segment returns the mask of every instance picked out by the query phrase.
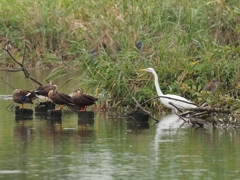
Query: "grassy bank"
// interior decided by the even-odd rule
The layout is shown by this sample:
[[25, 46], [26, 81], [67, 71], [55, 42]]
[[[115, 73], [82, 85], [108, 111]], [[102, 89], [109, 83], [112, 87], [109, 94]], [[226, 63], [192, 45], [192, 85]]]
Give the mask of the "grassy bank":
[[[73, 77], [72, 83], [78, 82], [89, 86], [87, 92], [93, 93], [92, 89], [99, 88], [99, 92], [112, 104], [128, 106], [133, 104], [132, 95], [141, 102], [152, 97], [156, 96], [152, 75], [145, 73], [140, 73], [136, 70], [142, 68], [153, 67], [158, 73], [161, 86], [163, 92], [182, 95], [194, 101], [199, 100], [199, 92], [207, 82], [214, 78], [219, 78], [224, 84], [219, 87], [219, 97], [227, 97], [236, 95], [240, 76], [239, 65], [240, 6], [238, 0], [225, 1], [221, 0], [216, 1], [202, 0], [164, 0], [160, 2], [155, 0], [109, 1], [77, 1], [57, 0], [49, 1], [45, 0], [37, 1], [25, 0], [21, 1], [1, 1], [0, 11], [2, 15], [0, 19], [0, 42], [2, 48], [9, 42], [13, 47], [12, 53], [19, 59], [23, 56], [23, 44], [26, 43], [27, 49], [28, 65], [42, 68], [49, 67], [53, 68], [53, 72], [48, 79], [58, 78], [75, 70], [79, 72], [79, 77]], [[13, 61], [2, 51], [1, 65], [10, 67], [14, 66]], [[139, 42], [145, 43], [142, 51], [138, 51], [135, 45]], [[153, 101], [147, 105], [157, 107], [158, 101]]]

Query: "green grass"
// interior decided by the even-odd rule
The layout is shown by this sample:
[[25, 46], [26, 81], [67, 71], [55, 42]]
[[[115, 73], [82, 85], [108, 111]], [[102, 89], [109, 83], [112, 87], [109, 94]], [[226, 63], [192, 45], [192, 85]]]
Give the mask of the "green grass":
[[[46, 0], [38, 1], [23, 0], [25, 1], [1, 1], [0, 6], [0, 41], [2, 48], [9, 42], [14, 47], [13, 51], [14, 57], [21, 59], [25, 42], [27, 46], [28, 65], [41, 68], [53, 67], [53, 73], [49, 75], [48, 79], [60, 78], [66, 74], [72, 73], [73, 69], [79, 72], [77, 77], [73, 76], [69, 84], [77, 81], [89, 86], [89, 92], [98, 87], [100, 93], [111, 105], [120, 106], [131, 106], [135, 104], [130, 97], [134, 96], [138, 101], [142, 102], [156, 95], [152, 75], [145, 73], [140, 73], [136, 70], [142, 68], [153, 67], [158, 73], [161, 86], [164, 93], [178, 94], [197, 102], [199, 92], [207, 82], [216, 77], [224, 83], [219, 89], [220, 93], [224, 95], [231, 95], [239, 91], [237, 87], [240, 77], [239, 64], [240, 7], [238, 0], [220, 0], [216, 1], [204, 0], [165, 0], [161, 1], [153, 0], [111, 1], [107, 0], [97, 1]], [[16, 66], [2, 51], [1, 66]], [[141, 53], [136, 49], [135, 44], [140, 41], [144, 42], [144, 47]], [[159, 107], [157, 100], [147, 105], [153, 107]], [[90, 52], [97, 51], [97, 57], [92, 58]]]

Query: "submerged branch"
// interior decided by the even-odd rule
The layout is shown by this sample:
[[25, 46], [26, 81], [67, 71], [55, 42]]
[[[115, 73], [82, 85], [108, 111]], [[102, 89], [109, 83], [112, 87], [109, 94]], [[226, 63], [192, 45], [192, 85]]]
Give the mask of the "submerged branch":
[[150, 115], [148, 116], [157, 122], [159, 122], [159, 120], [158, 120], [152, 116], [151, 116], [149, 112], [143, 108], [142, 107], [137, 101], [133, 96], [132, 99], [136, 102], [137, 106], [138, 107], [145, 113], [148, 115]]

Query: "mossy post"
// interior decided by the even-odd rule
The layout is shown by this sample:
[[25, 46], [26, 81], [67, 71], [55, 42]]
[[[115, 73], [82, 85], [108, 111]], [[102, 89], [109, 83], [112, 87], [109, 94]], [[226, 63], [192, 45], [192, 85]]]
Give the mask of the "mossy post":
[[62, 117], [62, 110], [59, 110], [51, 109], [47, 111], [47, 119], [61, 119]]
[[92, 111], [78, 111], [78, 120], [87, 119], [94, 119], [94, 112]]
[[15, 117], [18, 119], [33, 119], [33, 110], [31, 109], [27, 109], [25, 108], [19, 109], [19, 106], [16, 106], [15, 109]]
[[54, 110], [55, 108], [55, 104], [51, 102], [42, 102], [38, 103], [35, 107], [35, 116], [47, 116], [47, 111], [50, 110]]

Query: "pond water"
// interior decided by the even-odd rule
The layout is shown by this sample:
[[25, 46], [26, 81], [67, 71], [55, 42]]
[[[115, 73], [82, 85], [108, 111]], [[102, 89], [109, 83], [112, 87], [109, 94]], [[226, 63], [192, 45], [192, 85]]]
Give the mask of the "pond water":
[[[232, 129], [226, 130], [209, 128], [197, 128], [187, 124], [183, 124], [183, 121], [173, 114], [162, 116], [155, 115], [161, 121], [157, 124], [151, 120], [138, 128], [133, 122], [118, 118], [113, 111], [105, 112], [95, 112], [95, 118], [82, 121], [78, 119], [77, 115], [66, 110], [63, 113], [61, 121], [56, 121], [33, 116], [33, 120], [16, 120], [14, 113], [5, 109], [13, 101], [9, 98], [0, 101], [0, 179], [8, 180], [16, 179], [20, 180], [27, 179], [46, 179], [50, 180], [69, 179], [102, 179], [106, 180], [117, 179], [206, 179], [228, 179], [235, 180], [240, 179], [240, 150], [240, 131]], [[21, 72], [16, 73], [0, 72], [0, 76], [7, 80], [10, 84], [17, 88], [27, 89], [31, 84], [24, 80]], [[13, 90], [1, 81], [0, 84], [0, 95], [11, 95]], [[71, 93], [73, 90], [68, 87], [64, 87], [60, 90]], [[42, 77], [48, 75], [43, 72], [38, 74]], [[58, 83], [65, 82], [62, 78]]]

